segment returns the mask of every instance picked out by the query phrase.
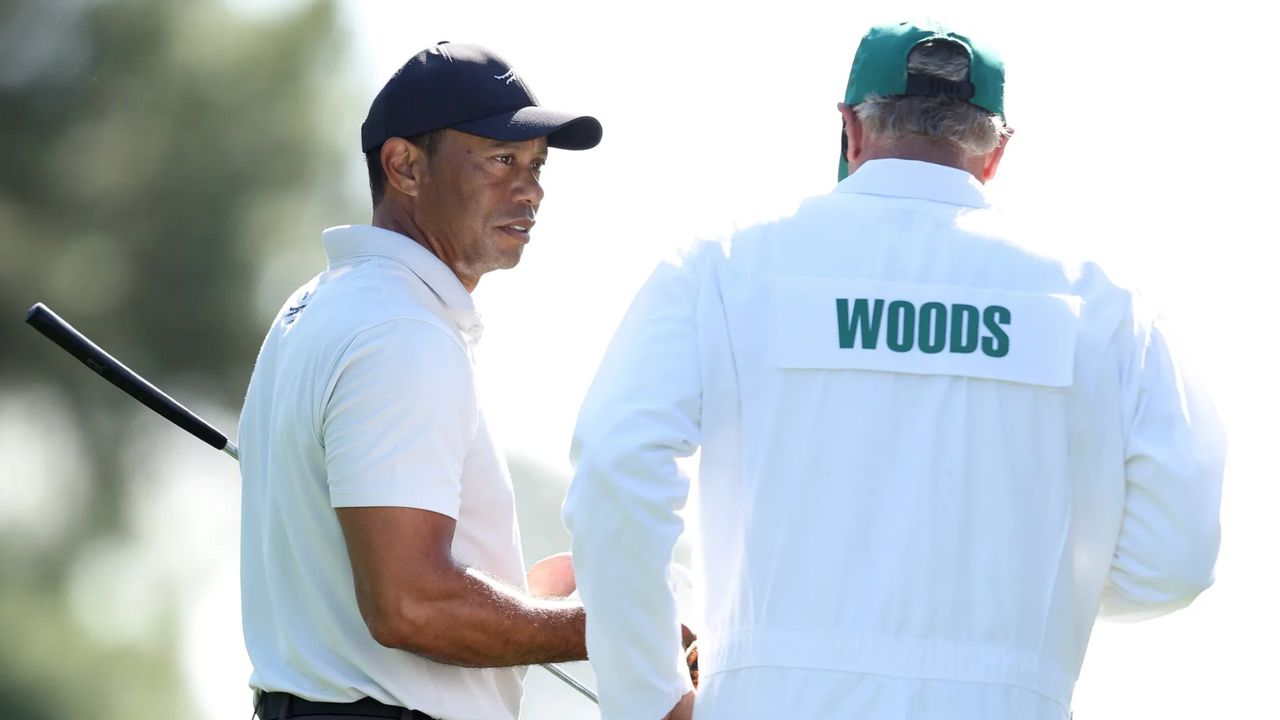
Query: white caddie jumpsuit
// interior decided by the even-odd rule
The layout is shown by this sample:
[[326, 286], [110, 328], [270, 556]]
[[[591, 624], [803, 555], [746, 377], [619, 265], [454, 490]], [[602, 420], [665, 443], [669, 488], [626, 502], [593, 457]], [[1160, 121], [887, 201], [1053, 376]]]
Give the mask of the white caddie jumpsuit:
[[1100, 614], [1139, 619], [1183, 607], [1210, 584], [1219, 541], [1219, 504], [1225, 442], [1217, 417], [1141, 297], [1112, 283], [1096, 265], [1068, 263], [1037, 251], [1038, 233], [990, 207], [983, 186], [965, 171], [909, 160], [867, 162], [828, 195], [807, 200], [788, 218], [743, 230], [724, 242], [703, 243], [654, 272], [622, 322], [583, 405], [574, 440], [576, 473], [564, 503], [604, 719], [658, 720], [687, 688], [668, 570], [690, 486], [673, 461], [701, 449], [699, 480], [694, 486], [695, 580], [700, 596], [701, 683], [696, 718], [1065, 720], [1094, 619]]

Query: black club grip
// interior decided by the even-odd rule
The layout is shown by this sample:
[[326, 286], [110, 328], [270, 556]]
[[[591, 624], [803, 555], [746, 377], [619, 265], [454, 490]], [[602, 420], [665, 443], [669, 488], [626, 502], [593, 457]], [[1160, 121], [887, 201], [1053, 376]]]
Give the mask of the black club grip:
[[154, 386], [92, 342], [42, 303], [37, 303], [27, 311], [26, 322], [99, 375], [166, 419], [218, 450], [223, 450], [228, 444], [227, 438], [213, 426]]

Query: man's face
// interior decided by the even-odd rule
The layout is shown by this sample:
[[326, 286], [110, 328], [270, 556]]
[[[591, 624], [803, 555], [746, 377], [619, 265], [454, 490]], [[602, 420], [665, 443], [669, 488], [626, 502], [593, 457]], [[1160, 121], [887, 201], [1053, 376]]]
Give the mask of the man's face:
[[427, 171], [414, 203], [415, 223], [447, 257], [442, 257], [466, 283], [473, 285], [487, 271], [515, 267], [528, 240], [543, 195], [539, 177], [547, 156], [546, 137], [525, 141], [497, 141], [453, 130], [444, 130], [433, 153], [426, 159]]

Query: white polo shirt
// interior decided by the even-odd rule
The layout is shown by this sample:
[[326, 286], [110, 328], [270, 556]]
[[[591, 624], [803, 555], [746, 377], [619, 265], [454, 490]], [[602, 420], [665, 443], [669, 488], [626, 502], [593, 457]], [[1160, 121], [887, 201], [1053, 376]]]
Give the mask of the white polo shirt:
[[399, 234], [367, 225], [327, 229], [323, 236], [329, 268], [294, 293], [276, 317], [261, 348], [240, 419], [239, 442], [242, 478], [242, 610], [245, 639], [254, 670], [250, 686], [319, 701], [347, 702], [366, 697], [427, 713], [443, 720], [487, 720], [518, 717], [523, 668], [464, 668], [440, 664], [406, 651], [384, 647], [373, 640], [357, 606], [349, 558], [334, 507], [407, 506], [441, 513], [458, 520], [451, 552], [457, 560], [523, 589], [525, 582], [512, 487], [505, 460], [492, 441], [478, 405], [471, 354], [482, 328], [471, 298], [452, 271], [424, 247]]
[[1136, 619], [1181, 608], [1212, 582], [1225, 442], [1215, 414], [1140, 297], [1115, 285], [1094, 265], [1072, 265], [1036, 251], [1037, 226], [1019, 227], [989, 205], [982, 185], [966, 172], [928, 163], [881, 159], [866, 163], [830, 194], [805, 201], [792, 217], [740, 231], [723, 243], [701, 243], [678, 261], [662, 264], [634, 299], [582, 407], [572, 451], [577, 470], [564, 504], [604, 719], [661, 717], [689, 685], [678, 651], [676, 608], [665, 581], [689, 488], [673, 460], [701, 448], [694, 575], [701, 600], [699, 720], [767, 718], [830, 719], [1065, 720], [1094, 619], [1100, 613]]

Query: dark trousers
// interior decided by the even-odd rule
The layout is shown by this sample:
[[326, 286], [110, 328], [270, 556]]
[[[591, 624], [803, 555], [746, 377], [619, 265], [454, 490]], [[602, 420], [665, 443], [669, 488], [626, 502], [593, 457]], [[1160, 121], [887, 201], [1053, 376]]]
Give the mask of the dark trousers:
[[255, 707], [255, 717], [261, 720], [284, 720], [288, 718], [305, 718], [309, 720], [379, 720], [383, 719], [398, 720], [436, 720], [430, 716], [418, 711], [387, 705], [370, 698], [348, 703], [319, 702], [306, 700], [287, 693], [269, 692], [258, 694]]

